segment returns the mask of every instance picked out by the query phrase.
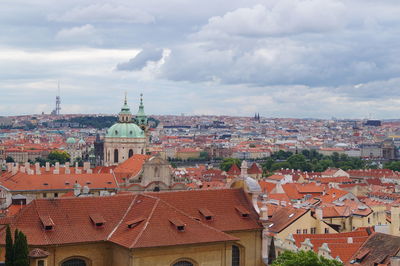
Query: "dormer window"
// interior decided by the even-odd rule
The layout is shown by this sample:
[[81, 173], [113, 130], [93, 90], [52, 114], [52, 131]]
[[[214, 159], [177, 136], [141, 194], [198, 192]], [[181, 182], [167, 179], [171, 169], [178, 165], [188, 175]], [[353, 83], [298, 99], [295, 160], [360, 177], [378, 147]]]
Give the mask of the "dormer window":
[[250, 214], [248, 210], [241, 206], [236, 206], [235, 208], [238, 212], [241, 217], [244, 218], [248, 218]]
[[128, 132], [130, 133], [131, 136], [133, 133], [133, 131]]
[[129, 229], [133, 228], [137, 226], [146, 219], [143, 217], [139, 217], [139, 218], [132, 220], [128, 221], [125, 223], [128, 227]]
[[170, 218], [169, 221], [175, 226], [178, 231], [183, 232], [185, 231], [185, 225], [180, 219], [176, 218]]
[[92, 222], [96, 227], [103, 227], [106, 221], [105, 220], [101, 214], [95, 213], [93, 213], [89, 215]]
[[54, 223], [50, 216], [48, 215], [40, 215], [39, 217], [42, 223], [44, 230], [49, 231], [53, 230], [54, 228]]
[[115, 134], [118, 135], [118, 131], [116, 130], [115, 129]]
[[201, 208], [200, 210], [199, 208], [199, 211], [203, 216], [205, 219], [205, 220], [210, 221], [212, 220], [214, 215], [209, 210], [205, 208]]

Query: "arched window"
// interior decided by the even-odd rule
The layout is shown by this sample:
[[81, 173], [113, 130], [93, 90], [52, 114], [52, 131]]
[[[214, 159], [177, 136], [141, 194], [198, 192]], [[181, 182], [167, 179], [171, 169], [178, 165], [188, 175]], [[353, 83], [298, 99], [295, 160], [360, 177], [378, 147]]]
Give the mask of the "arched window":
[[130, 149], [128, 155], [129, 158], [133, 156], [133, 151], [134, 150]]
[[232, 266], [240, 266], [240, 248], [238, 246], [234, 245], [232, 245]]
[[63, 266], [85, 266], [87, 265], [85, 261], [82, 259], [76, 258], [72, 258], [74, 259], [70, 259], [65, 261], [60, 265]]
[[194, 264], [188, 261], [184, 260], [180, 261], [179, 261], [173, 264], [173, 266], [194, 266]]
[[114, 152], [114, 163], [118, 163], [118, 157], [119, 153], [118, 155], [118, 149], [115, 149]]

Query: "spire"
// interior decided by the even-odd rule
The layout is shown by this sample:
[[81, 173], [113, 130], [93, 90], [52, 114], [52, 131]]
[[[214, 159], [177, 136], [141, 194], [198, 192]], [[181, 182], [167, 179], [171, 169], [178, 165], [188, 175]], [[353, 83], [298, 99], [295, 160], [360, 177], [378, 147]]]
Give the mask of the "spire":
[[127, 105], [127, 91], [125, 91], [125, 94], [124, 105]]
[[137, 124], [142, 126], [147, 125], [148, 120], [144, 110], [143, 97], [143, 93], [141, 93], [140, 96], [140, 103], [138, 111], [136, 117]]

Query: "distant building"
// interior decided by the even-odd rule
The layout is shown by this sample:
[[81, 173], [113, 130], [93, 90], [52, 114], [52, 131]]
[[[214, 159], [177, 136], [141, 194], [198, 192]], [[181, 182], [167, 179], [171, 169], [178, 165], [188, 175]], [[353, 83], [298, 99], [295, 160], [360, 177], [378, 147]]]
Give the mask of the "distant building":
[[364, 125], [367, 126], [381, 126], [381, 121], [379, 120], [367, 120]]

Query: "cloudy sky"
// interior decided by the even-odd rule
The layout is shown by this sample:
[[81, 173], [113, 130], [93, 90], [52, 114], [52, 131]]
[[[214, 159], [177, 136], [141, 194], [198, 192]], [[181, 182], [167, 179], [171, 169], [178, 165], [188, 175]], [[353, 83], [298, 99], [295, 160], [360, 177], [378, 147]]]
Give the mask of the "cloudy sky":
[[145, 109], [149, 114], [218, 114], [250, 116], [257, 112], [266, 117], [367, 118], [400, 118], [400, 4], [398, 0], [211, 0], [194, 1], [188, 0], [137, 0], [133, 1], [123, 0], [104, 1], [100, 0], [2, 0], [0, 10], [0, 116], [44, 112], [49, 113], [54, 107], [58, 81], [60, 82], [63, 113], [118, 113], [126, 90], [132, 108], [136, 110], [140, 93], [144, 93]]

